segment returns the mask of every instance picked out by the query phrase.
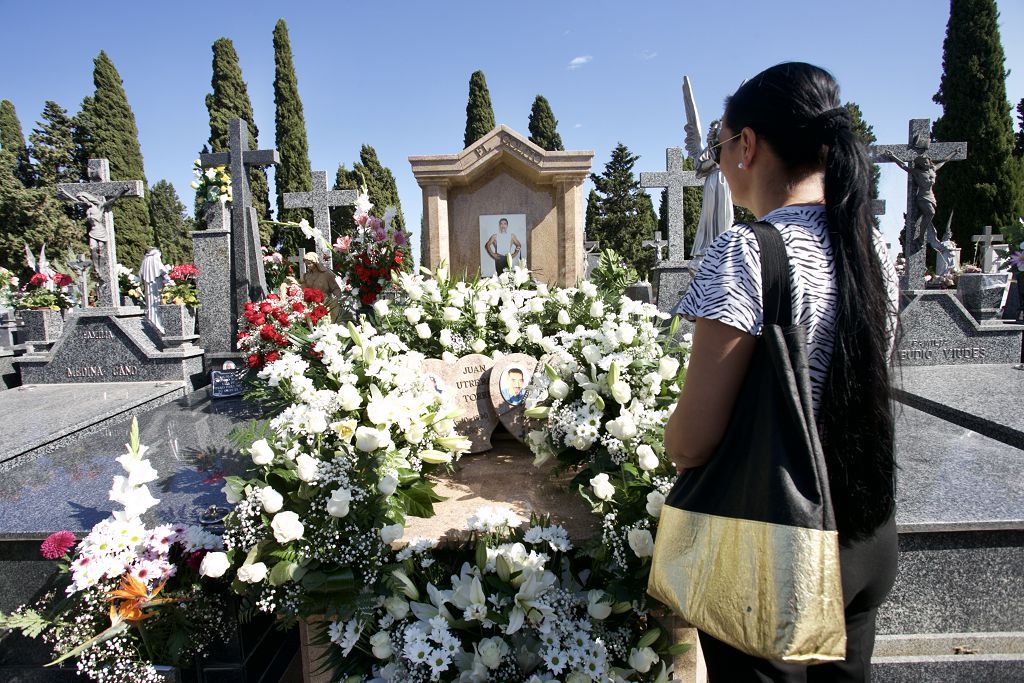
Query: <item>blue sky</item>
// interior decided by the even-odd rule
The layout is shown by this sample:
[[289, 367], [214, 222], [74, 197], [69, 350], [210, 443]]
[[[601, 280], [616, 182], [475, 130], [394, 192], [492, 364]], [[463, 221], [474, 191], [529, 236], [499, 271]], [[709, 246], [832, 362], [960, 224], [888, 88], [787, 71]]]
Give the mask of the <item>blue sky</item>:
[[[27, 136], [49, 98], [73, 112], [92, 89], [92, 58], [105, 49], [120, 71], [137, 120], [148, 182], [168, 178], [191, 207], [191, 162], [209, 134], [204, 98], [210, 87], [212, 41], [224, 35], [234, 41], [253, 103], [262, 148], [273, 145], [273, 28], [278, 17], [288, 22], [309, 139], [312, 167], [333, 173], [339, 161], [351, 166], [364, 142], [372, 144], [396, 176], [408, 225], [418, 227], [422, 201], [406, 158], [411, 155], [456, 153], [462, 145], [469, 74], [480, 68], [486, 75], [497, 120], [525, 133], [533, 96], [543, 94], [551, 101], [566, 148], [595, 150], [595, 170], [601, 169], [619, 140], [642, 157], [636, 170], [662, 170], [665, 147], [682, 146], [684, 117], [680, 87], [683, 74], [690, 75], [704, 123], [719, 115], [723, 101], [745, 78], [778, 61], [805, 60], [830, 69], [841, 83], [843, 99], [858, 102], [882, 143], [905, 143], [909, 118], [936, 118], [941, 112], [931, 99], [938, 86], [948, 5], [938, 0], [864, 0], [858, 3], [809, 1], [659, 2], [453, 2], [193, 3], [82, 4], [69, 2], [33, 3], [0, 0], [0, 22], [6, 28], [0, 51], [4, 69], [0, 97], [13, 100]], [[999, 1], [1009, 100], [1015, 104], [1024, 94], [1024, 1]], [[906, 175], [885, 165], [881, 192], [889, 204], [882, 231], [895, 244], [906, 199]]]

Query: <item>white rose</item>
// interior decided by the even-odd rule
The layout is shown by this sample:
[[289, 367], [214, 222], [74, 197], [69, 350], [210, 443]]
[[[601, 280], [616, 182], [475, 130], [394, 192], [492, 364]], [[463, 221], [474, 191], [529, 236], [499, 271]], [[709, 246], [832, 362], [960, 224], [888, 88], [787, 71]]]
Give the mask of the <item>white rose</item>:
[[486, 327], [487, 321], [486, 314], [482, 313], [477, 313], [474, 320], [476, 328], [482, 328]]
[[263, 581], [268, 573], [268, 569], [265, 563], [261, 562], [256, 562], [249, 565], [244, 565], [237, 570], [237, 578], [244, 583], [259, 583]]
[[367, 406], [367, 418], [375, 425], [384, 425], [394, 420], [395, 412], [395, 408], [394, 401], [383, 395], [381, 398], [369, 402]]
[[408, 615], [410, 609], [409, 604], [406, 600], [399, 596], [392, 596], [384, 600], [384, 606], [387, 612], [395, 619], [400, 621]]
[[330, 499], [327, 504], [327, 512], [332, 516], [338, 518], [342, 518], [348, 515], [350, 510], [351, 492], [347, 489], [343, 488], [339, 488], [332, 493]]
[[659, 460], [652, 447], [646, 444], [643, 444], [637, 447], [638, 464], [641, 470], [649, 472], [655, 470], [659, 465]]
[[476, 353], [481, 353], [486, 349], [486, 344], [483, 339], [477, 338], [471, 344], [471, 349]]
[[539, 325], [535, 324], [529, 324], [525, 331], [527, 338], [531, 343], [539, 344], [543, 337], [543, 333]]
[[569, 393], [570, 389], [567, 383], [560, 379], [556, 379], [549, 384], [548, 391], [549, 395], [555, 399], [560, 400], [565, 398]]
[[488, 669], [497, 669], [500, 665], [502, 659], [508, 651], [508, 645], [499, 637], [481, 639], [477, 647], [481, 660]]
[[679, 361], [673, 357], [663, 356], [659, 361], [658, 374], [665, 380], [671, 380], [675, 378], [677, 374], [679, 366]]
[[632, 649], [628, 659], [629, 666], [641, 673], [647, 673], [656, 662], [659, 661], [659, 656], [649, 647], [645, 647], [640, 649]]
[[302, 481], [308, 483], [316, 479], [318, 471], [318, 463], [317, 459], [307, 454], [303, 453], [296, 457], [297, 476]]
[[392, 525], [386, 525], [380, 529], [380, 535], [382, 540], [385, 544], [389, 544], [402, 538], [404, 534], [404, 526], [401, 524], [394, 524]]
[[604, 620], [611, 614], [612, 608], [611, 602], [606, 600], [606, 594], [601, 590], [590, 590], [588, 593], [588, 614], [593, 618], [599, 620]]
[[656, 519], [660, 517], [666, 499], [665, 495], [657, 491], [651, 491], [647, 496], [646, 510], [648, 514]]
[[386, 496], [390, 496], [394, 494], [397, 489], [398, 483], [398, 479], [392, 474], [388, 473], [379, 481], [377, 486], [379, 491]]
[[591, 389], [585, 389], [582, 395], [582, 399], [585, 404], [588, 405], [594, 404], [598, 398], [598, 394], [595, 390]]
[[514, 329], [508, 332], [504, 337], [506, 343], [512, 346], [516, 345], [520, 339], [522, 335], [519, 331]]
[[588, 344], [582, 348], [582, 352], [586, 361], [592, 365], [597, 365], [602, 360], [603, 355], [598, 347], [594, 345]]
[[307, 430], [315, 434], [323, 433], [328, 427], [326, 416], [322, 410], [314, 410], [309, 412], [307, 419]]
[[408, 323], [414, 325], [418, 323], [421, 319], [424, 311], [418, 307], [405, 308], [404, 314]]
[[414, 301], [418, 301], [422, 299], [424, 295], [424, 291], [422, 287], [418, 284], [414, 283], [406, 288], [406, 292], [410, 299]]
[[557, 320], [558, 324], [565, 326], [571, 323], [571, 319], [568, 312], [564, 309], [560, 309], [557, 315]]
[[623, 441], [627, 441], [636, 436], [638, 430], [632, 415], [624, 410], [619, 417], [606, 423], [605, 427], [612, 436]]
[[453, 322], [458, 321], [461, 317], [461, 311], [457, 308], [450, 306], [443, 308], [442, 316], [443, 320], [449, 322]]
[[629, 403], [632, 397], [630, 385], [622, 380], [618, 380], [611, 385], [610, 390], [613, 398], [621, 405], [625, 405]]
[[584, 436], [577, 434], [571, 441], [570, 446], [575, 449], [582, 451], [588, 450], [592, 444], [591, 440]]
[[265, 439], [260, 439], [253, 443], [249, 448], [253, 463], [260, 466], [270, 464], [274, 458], [274, 451]]
[[393, 653], [393, 648], [388, 631], [379, 631], [372, 636], [369, 640], [372, 650], [374, 656], [379, 659], [388, 659]]
[[381, 299], [374, 303], [373, 309], [377, 316], [381, 317], [385, 317], [389, 315], [389, 304], [387, 300]]
[[654, 547], [653, 537], [649, 530], [645, 529], [631, 529], [627, 535], [628, 544], [638, 558], [650, 557], [653, 553]]
[[451, 330], [447, 328], [445, 328], [440, 331], [439, 340], [440, 344], [445, 347], [449, 347], [453, 345], [453, 338]]
[[203, 558], [200, 565], [199, 572], [201, 576], [212, 578], [218, 578], [224, 575], [227, 570], [231, 565], [225, 552], [208, 552]]
[[592, 303], [589, 309], [589, 313], [591, 317], [599, 318], [603, 317], [604, 313], [604, 305], [602, 301], [598, 300]]
[[351, 384], [344, 384], [339, 389], [337, 393], [338, 401], [341, 409], [345, 411], [352, 411], [358, 409], [362, 403], [362, 397], [357, 387]]
[[385, 441], [381, 431], [367, 426], [361, 426], [356, 429], [355, 435], [356, 443], [356, 448], [365, 452], [371, 452], [378, 449]]
[[617, 337], [621, 344], [629, 346], [628, 345], [632, 344], [635, 339], [637, 331], [635, 327], [628, 323], [623, 323], [618, 327]]
[[431, 337], [432, 333], [428, 324], [426, 323], [420, 323], [415, 326], [415, 330], [417, 335], [420, 339], [427, 339]]
[[609, 500], [614, 496], [615, 490], [614, 485], [610, 483], [608, 474], [604, 473], [600, 473], [590, 480], [590, 484], [596, 497], [601, 500]]
[[304, 526], [299, 520], [298, 516], [295, 512], [289, 511], [277, 513], [272, 519], [271, 526], [275, 539], [280, 543], [287, 543], [291, 541], [302, 539], [304, 534]]
[[258, 493], [258, 497], [265, 512], [272, 514], [279, 512], [283, 506], [283, 499], [282, 495], [269, 485], [260, 489]]

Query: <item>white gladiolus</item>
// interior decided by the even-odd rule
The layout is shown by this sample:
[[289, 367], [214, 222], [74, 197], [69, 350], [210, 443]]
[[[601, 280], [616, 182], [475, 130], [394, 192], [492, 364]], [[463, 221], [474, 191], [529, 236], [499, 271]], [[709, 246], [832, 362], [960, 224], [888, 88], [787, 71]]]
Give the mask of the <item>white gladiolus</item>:
[[552, 381], [548, 387], [548, 392], [551, 397], [560, 400], [568, 396], [570, 389], [567, 383], [559, 379]]
[[408, 443], [413, 444], [419, 444], [425, 436], [424, 426], [417, 422], [412, 422], [405, 431], [405, 438]]
[[622, 380], [620, 380], [610, 385], [610, 389], [613, 399], [621, 405], [625, 405], [629, 403], [632, 397], [631, 389], [628, 383]]
[[382, 541], [386, 544], [392, 543], [402, 538], [404, 534], [404, 526], [401, 524], [394, 524], [392, 525], [386, 525], [380, 529], [380, 534]]
[[592, 365], [597, 365], [602, 360], [603, 355], [598, 347], [592, 344], [588, 344], [582, 348], [582, 352], [585, 359]]
[[256, 562], [249, 565], [244, 565], [237, 570], [237, 578], [244, 583], [260, 583], [265, 579], [268, 572], [266, 564], [262, 562]]
[[261, 466], [270, 464], [274, 458], [274, 452], [265, 439], [259, 439], [252, 444], [249, 449], [254, 464]]
[[564, 326], [570, 324], [571, 320], [569, 313], [564, 309], [560, 309], [557, 315], [557, 323]]
[[373, 304], [373, 309], [377, 316], [384, 317], [389, 316], [390, 309], [388, 301], [384, 299], [380, 299]]
[[327, 512], [332, 516], [338, 518], [342, 518], [348, 515], [350, 510], [351, 492], [349, 489], [339, 488], [332, 493], [331, 498], [327, 504]]
[[265, 512], [269, 514], [273, 514], [278, 512], [282, 509], [284, 500], [282, 495], [271, 486], [261, 487], [258, 493], [258, 497]]
[[443, 308], [442, 317], [444, 321], [451, 322], [458, 321], [461, 317], [461, 311], [457, 308], [450, 306]]
[[417, 335], [420, 339], [427, 339], [431, 337], [432, 333], [428, 324], [424, 322], [425, 323], [420, 323], [415, 326], [415, 330]]
[[275, 540], [282, 544], [303, 538], [305, 529], [295, 512], [289, 511], [277, 513], [273, 518], [271, 524]]
[[444, 452], [433, 449], [427, 449], [420, 452], [419, 456], [422, 461], [432, 464], [443, 464], [450, 463], [453, 458], [452, 452]]
[[608, 473], [600, 473], [593, 478], [589, 482], [596, 497], [601, 500], [609, 500], [615, 495], [615, 489], [614, 485], [610, 483]]
[[590, 590], [588, 593], [588, 612], [589, 616], [597, 620], [604, 620], [611, 614], [612, 608], [612, 603], [606, 600], [606, 594], [601, 590]]
[[208, 552], [202, 559], [199, 570], [200, 575], [209, 578], [218, 578], [224, 575], [230, 566], [227, 556], [224, 552]]
[[650, 531], [646, 529], [631, 529], [627, 535], [628, 544], [638, 558], [643, 558], [653, 556], [654, 544], [653, 537]]
[[300, 480], [307, 483], [314, 481], [317, 477], [318, 469], [318, 460], [315, 458], [305, 453], [303, 453], [297, 456], [296, 461], [297, 475]]
[[655, 470], [659, 465], [659, 460], [652, 447], [646, 444], [643, 444], [637, 447], [638, 463], [641, 470], [649, 472]]
[[647, 673], [660, 658], [650, 646], [638, 649], [635, 648], [631, 650], [628, 660], [629, 666], [641, 673]]
[[377, 486], [379, 491], [386, 496], [390, 496], [394, 494], [397, 489], [398, 483], [398, 479], [393, 474], [388, 473], [379, 481]]
[[423, 311], [421, 308], [413, 306], [405, 309], [404, 314], [406, 319], [409, 324], [416, 325], [422, 319]]
[[679, 366], [679, 361], [673, 357], [663, 356], [659, 361], [658, 374], [665, 380], [671, 380], [675, 378], [678, 372]]
[[647, 498], [646, 510], [649, 515], [657, 519], [660, 517], [666, 499], [665, 495], [658, 491], [652, 491], [648, 493]]
[[371, 646], [373, 655], [379, 659], [388, 659], [393, 653], [393, 648], [388, 631], [380, 631], [371, 636], [369, 641]]

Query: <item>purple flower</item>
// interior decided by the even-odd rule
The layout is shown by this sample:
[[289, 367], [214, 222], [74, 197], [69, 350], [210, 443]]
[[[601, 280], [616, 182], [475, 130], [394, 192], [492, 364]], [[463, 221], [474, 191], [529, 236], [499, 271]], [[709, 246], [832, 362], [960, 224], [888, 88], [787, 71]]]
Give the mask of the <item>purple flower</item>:
[[395, 244], [398, 246], [404, 246], [407, 241], [404, 231], [399, 230], [395, 232], [394, 237]]
[[1009, 260], [1010, 265], [1014, 268], [1021, 272], [1024, 272], [1024, 251], [1018, 251], [1010, 255]]

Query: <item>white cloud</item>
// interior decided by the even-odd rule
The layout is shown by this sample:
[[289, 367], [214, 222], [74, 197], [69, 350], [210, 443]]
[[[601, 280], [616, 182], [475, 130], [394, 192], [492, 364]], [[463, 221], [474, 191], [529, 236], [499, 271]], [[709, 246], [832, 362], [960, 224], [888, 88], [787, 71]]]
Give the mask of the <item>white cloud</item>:
[[573, 127], [577, 129], [583, 127], [583, 124], [581, 123], [575, 123]]
[[569, 64], [567, 68], [571, 70], [577, 69], [588, 63], [592, 61], [593, 57], [589, 55], [583, 56], [578, 56], [572, 59]]
[[643, 50], [640, 56], [645, 61], [653, 59], [657, 57], [658, 53], [653, 51], [647, 50]]

